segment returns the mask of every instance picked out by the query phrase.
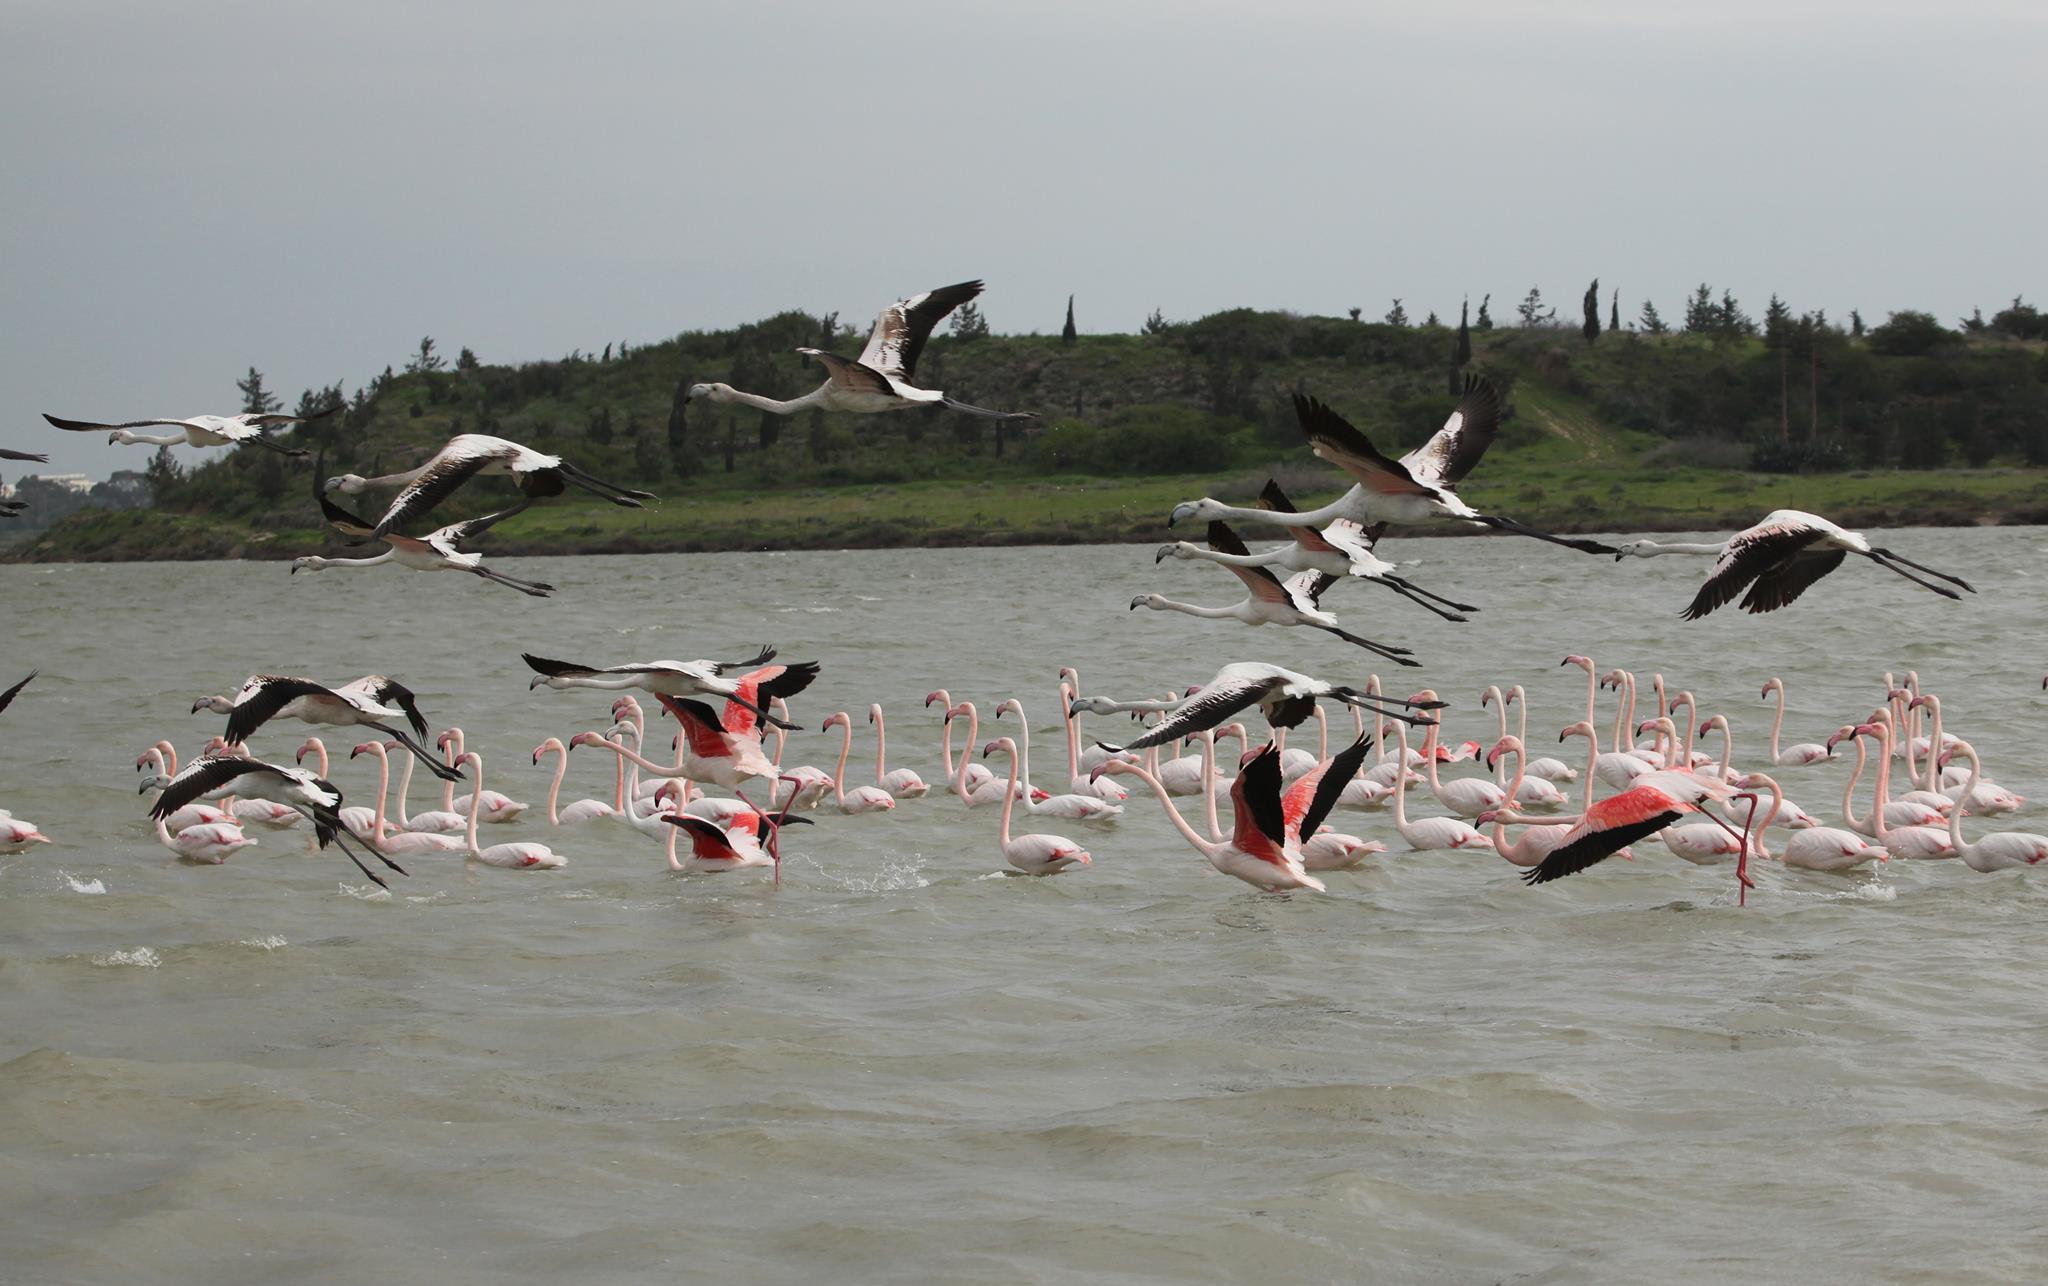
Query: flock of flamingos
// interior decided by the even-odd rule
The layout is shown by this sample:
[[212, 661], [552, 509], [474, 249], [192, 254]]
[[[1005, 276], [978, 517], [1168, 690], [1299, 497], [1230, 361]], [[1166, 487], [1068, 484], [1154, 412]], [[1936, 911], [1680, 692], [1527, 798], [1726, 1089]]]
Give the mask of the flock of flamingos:
[[[1841, 723], [1824, 742], [1780, 748], [1785, 685], [1773, 678], [1761, 694], [1778, 702], [1764, 767], [1804, 774], [1855, 756], [1840, 790], [1841, 827], [1822, 824], [1755, 763], [1737, 762], [1730, 718], [1655, 680], [1639, 721], [1635, 675], [1573, 655], [1587, 682], [1584, 715], [1559, 733], [1570, 760], [1535, 753], [1522, 687], [1485, 689], [1492, 727], [1454, 745], [1443, 730], [1447, 702], [1428, 689], [1403, 698], [1254, 661], [1229, 663], [1204, 683], [1141, 702], [1085, 696], [1072, 669], [1059, 675], [1067, 767], [1051, 791], [1034, 782], [1025, 710], [1013, 697], [989, 713], [1016, 734], [981, 743], [980, 710], [939, 690], [925, 701], [940, 720], [943, 789], [968, 809], [996, 808], [998, 852], [1017, 872], [1044, 877], [1091, 864], [1088, 846], [1060, 834], [1013, 831], [1016, 813], [1111, 828], [1130, 805], [1124, 778], [1152, 792], [1179, 833], [1218, 870], [1265, 891], [1327, 890], [1318, 873], [1353, 868], [1390, 845], [1332, 828], [1338, 811], [1391, 814], [1392, 833], [1408, 851], [1490, 849], [1539, 884], [1656, 842], [1684, 862], [1730, 865], [1744, 895], [1752, 857], [1835, 873], [1888, 858], [1957, 859], [1978, 872], [2037, 865], [2048, 858], [2048, 836], [2004, 831], [1965, 841], [1962, 821], [2011, 813], [2025, 802], [1989, 779], [1976, 748], [1944, 730], [1939, 696], [1887, 674], [1868, 715]], [[511, 871], [559, 869], [567, 860], [544, 841], [481, 842], [483, 826], [631, 827], [661, 844], [671, 870], [706, 874], [764, 868], [780, 883], [780, 831], [817, 813], [884, 814], [935, 789], [912, 769], [888, 770], [883, 710], [873, 705], [874, 784], [852, 783], [853, 717], [838, 711], [822, 721], [843, 735], [834, 769], [783, 765], [792, 702], [818, 677], [816, 662], [780, 663], [768, 647], [743, 660], [653, 661], [596, 667], [526, 654], [532, 687], [613, 691], [609, 726], [544, 741], [530, 759], [554, 758], [545, 812], [484, 787], [484, 760], [452, 726], [435, 737], [411, 690], [381, 674], [333, 687], [298, 676], [252, 675], [233, 696], [202, 696], [191, 709], [227, 715], [223, 732], [183, 765], [167, 740], [138, 757], [157, 840], [180, 861], [214, 865], [259, 842], [250, 831], [305, 831], [313, 848], [338, 847], [371, 880], [441, 854]], [[1718, 543], [1613, 545], [1547, 533], [1468, 505], [1454, 490], [1493, 441], [1502, 408], [1494, 388], [1474, 375], [1444, 425], [1422, 446], [1394, 459], [1316, 398], [1293, 398], [1307, 446], [1351, 480], [1339, 500], [1302, 512], [1270, 481], [1253, 509], [1202, 498], [1175, 507], [1168, 523], [1206, 522], [1206, 543], [1173, 542], [1155, 555], [1218, 563], [1246, 588], [1242, 602], [1213, 608], [1142, 594], [1128, 606], [1325, 632], [1401, 666], [1419, 666], [1408, 649], [1349, 633], [1321, 601], [1339, 583], [1376, 584], [1447, 620], [1480, 609], [1413, 584], [1375, 550], [1392, 527], [1479, 527], [1616, 558], [1695, 553], [1715, 560], [1683, 618], [1691, 621], [1736, 601], [1750, 613], [1782, 609], [1854, 554], [1950, 600], [1972, 587], [1808, 513], [1783, 509]], [[315, 498], [330, 525], [353, 542], [386, 547], [370, 559], [298, 558], [292, 571], [387, 564], [418, 571], [459, 571], [542, 598], [554, 587], [503, 575], [460, 546], [533, 503], [576, 487], [629, 507], [654, 498], [507, 439], [464, 433], [404, 474], [316, 478]], [[688, 399], [740, 403], [783, 415], [813, 408], [867, 414], [936, 406], [999, 418], [1030, 418], [966, 405], [914, 384], [916, 362], [935, 323], [982, 290], [971, 281], [901, 299], [882, 311], [858, 360], [804, 348], [828, 373], [815, 392], [784, 402], [713, 383], [691, 386]], [[107, 432], [119, 443], [252, 446], [304, 456], [265, 435], [297, 417], [256, 414], [103, 423], [46, 417], [59, 430]], [[377, 761], [376, 805], [349, 805], [331, 779], [333, 746], [308, 736], [289, 765], [253, 757], [248, 739], [279, 718], [366, 734], [346, 756]], [[415, 537], [398, 532], [480, 475], [508, 475], [523, 496], [513, 507]], [[610, 799], [559, 800], [572, 751], [583, 746], [613, 756]], [[1150, 724], [1122, 744], [1081, 745], [1080, 715], [1129, 715]], [[648, 713], [633, 692], [648, 694], [677, 725], [672, 758], [649, 757]], [[0, 810], [0, 854], [53, 842], [33, 824]], [[376, 520], [354, 516], [331, 497], [398, 487]], [[1228, 523], [1276, 526], [1288, 543], [1254, 553]], [[413, 813], [409, 793], [417, 765], [439, 781], [439, 806]], [[1432, 796], [1442, 814], [1410, 816], [1410, 792]], [[1866, 770], [1875, 778], [1870, 806], [1858, 813], [1856, 791]], [[1316, 751], [1286, 744], [1314, 719]], [[1350, 716], [1332, 751], [1330, 710]], [[1260, 737], [1239, 718], [1255, 711], [1271, 729]], [[1614, 691], [1612, 717], [1599, 715], [1601, 689]], [[3, 711], [35, 676], [0, 694]], [[403, 763], [393, 799], [391, 755]]]

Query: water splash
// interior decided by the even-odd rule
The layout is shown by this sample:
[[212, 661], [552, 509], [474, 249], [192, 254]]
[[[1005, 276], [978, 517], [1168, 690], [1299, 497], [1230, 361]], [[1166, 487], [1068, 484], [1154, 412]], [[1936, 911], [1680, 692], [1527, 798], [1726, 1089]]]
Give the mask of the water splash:
[[289, 945], [287, 939], [281, 935], [267, 935], [260, 937], [237, 941], [237, 945], [262, 949], [268, 951], [273, 951]]
[[81, 879], [60, 868], [56, 873], [64, 880], [71, 891], [82, 894], [93, 895], [104, 895], [107, 891], [103, 881], [97, 878]]
[[798, 862], [842, 890], [859, 893], [881, 893], [929, 887], [931, 881], [920, 874], [927, 864], [921, 853], [902, 858], [884, 858], [878, 867], [862, 874], [848, 875], [827, 870], [808, 854], [785, 856], [783, 864], [786, 871]]
[[124, 967], [159, 968], [163, 961], [154, 949], [144, 946], [129, 950], [119, 950], [92, 958], [92, 964], [101, 967]]
[[346, 883], [339, 883], [338, 890], [345, 896], [368, 902], [389, 902], [393, 896], [390, 890], [373, 885], [352, 886]]

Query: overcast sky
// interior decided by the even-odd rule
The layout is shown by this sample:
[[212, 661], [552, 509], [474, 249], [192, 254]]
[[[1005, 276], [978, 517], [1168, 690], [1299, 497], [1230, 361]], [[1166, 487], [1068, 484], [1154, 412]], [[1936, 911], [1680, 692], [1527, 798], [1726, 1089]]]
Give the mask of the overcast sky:
[[1071, 291], [1082, 330], [1134, 330], [1154, 306], [1177, 319], [1238, 305], [1379, 316], [1398, 295], [1413, 318], [1491, 292], [1503, 318], [1533, 283], [1569, 313], [1592, 276], [1620, 289], [1626, 318], [1649, 296], [1669, 318], [1698, 281], [1731, 288], [1753, 313], [1775, 289], [1797, 310], [1929, 308], [1948, 321], [2022, 292], [2048, 300], [2041, 86], [2048, 63], [2048, 4], [1874, 0], [1489, 0], [1380, 7], [1346, 0], [1037, 0], [1031, 3], [384, 3], [0, 2], [0, 444], [51, 451], [50, 471], [142, 467], [149, 450], [48, 429], [37, 412], [100, 420], [238, 410], [233, 380], [253, 364], [290, 403], [309, 384], [359, 385], [430, 335], [493, 362], [546, 358], [803, 309], [867, 318], [892, 297], [969, 277], [986, 277], [985, 311], [997, 331], [1056, 330]]

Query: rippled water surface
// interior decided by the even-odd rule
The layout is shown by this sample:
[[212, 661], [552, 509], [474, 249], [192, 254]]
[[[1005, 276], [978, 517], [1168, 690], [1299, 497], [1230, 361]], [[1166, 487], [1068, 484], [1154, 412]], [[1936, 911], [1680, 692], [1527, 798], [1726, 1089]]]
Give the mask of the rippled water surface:
[[[1220, 603], [1239, 596], [1226, 574], [1122, 547], [507, 560], [562, 589], [542, 603], [462, 578], [338, 572], [288, 577], [280, 564], [0, 567], [10, 623], [0, 679], [44, 671], [0, 721], [0, 801], [58, 841], [0, 862], [0, 1279], [11, 1281], [1247, 1281], [2038, 1280], [2047, 1266], [2046, 874], [1977, 875], [1952, 863], [1895, 863], [1842, 878], [1768, 870], [1743, 910], [1726, 871], [1684, 866], [1658, 850], [1535, 890], [1489, 854], [1388, 854], [1315, 895], [1263, 896], [1209, 870], [1142, 795], [1117, 827], [1034, 823], [1086, 840], [1095, 866], [1050, 881], [996, 876], [995, 815], [938, 796], [793, 832], [785, 877], [672, 878], [653, 844], [627, 829], [499, 827], [568, 853], [567, 870], [527, 876], [422, 859], [380, 896], [344, 860], [274, 833], [221, 867], [168, 866], [143, 823], [132, 760], [157, 735], [189, 749], [221, 722], [188, 706], [254, 672], [402, 676], [437, 721], [464, 723], [494, 788], [542, 805], [548, 776], [527, 761], [540, 739], [608, 722], [604, 695], [528, 690], [521, 649], [593, 661], [735, 655], [762, 639], [826, 666], [798, 721], [852, 709], [870, 768], [864, 705], [890, 712], [891, 762], [938, 777], [938, 727], [923, 694], [1026, 701], [1041, 779], [1061, 771], [1054, 674], [1072, 662], [1091, 692], [1144, 696], [1252, 657], [1361, 682], [1372, 660], [1333, 638], [1124, 610], [1140, 591]], [[1681, 557], [1619, 565], [1515, 538], [1389, 544], [1418, 582], [1486, 609], [1459, 627], [1368, 587], [1341, 587], [1332, 604], [1356, 631], [1414, 647], [1428, 664], [1388, 683], [1441, 689], [1453, 739], [1491, 740], [1483, 683], [1527, 684], [1539, 746], [1583, 706], [1584, 682], [1564, 653], [1666, 675], [1736, 721], [1738, 759], [1761, 757], [1763, 678], [1789, 679], [1788, 740], [1816, 740], [1878, 699], [1882, 671], [1917, 669], [2004, 785], [2039, 799], [2046, 531], [1891, 532], [1905, 554], [1970, 577], [1983, 593], [1952, 606], [1858, 559], [1776, 616], [1676, 620], [1705, 564]], [[1813, 812], [1840, 796], [1840, 764], [1780, 773]], [[603, 764], [585, 750], [571, 764], [576, 797], [609, 790]], [[355, 802], [372, 801], [375, 770], [339, 761], [332, 775]], [[807, 731], [791, 759], [831, 768], [838, 737]], [[1400, 843], [1382, 814], [1339, 813], [1342, 828]], [[259, 735], [258, 752], [284, 759], [303, 731]], [[2034, 805], [1997, 828], [2048, 829]]]

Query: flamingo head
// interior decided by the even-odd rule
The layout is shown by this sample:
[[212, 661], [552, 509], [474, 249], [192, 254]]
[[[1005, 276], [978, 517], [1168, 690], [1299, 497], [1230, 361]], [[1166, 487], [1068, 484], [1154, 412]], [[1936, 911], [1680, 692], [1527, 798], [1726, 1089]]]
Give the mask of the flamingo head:
[[315, 571], [322, 570], [328, 566], [328, 560], [319, 556], [301, 556], [293, 560], [289, 574], [296, 574], [299, 570]]
[[715, 402], [721, 402], [729, 400], [734, 391], [729, 385], [717, 382], [691, 384], [685, 395], [685, 401], [707, 400]]
[[446, 751], [454, 740], [452, 729], [441, 733], [437, 738], [435, 744], [436, 749]]
[[951, 712], [950, 708], [951, 704], [950, 695], [946, 690], [941, 689], [929, 692], [924, 700], [924, 705], [927, 709], [935, 702], [942, 702], [947, 707], [946, 714], [949, 719]]
[[836, 726], [846, 726], [850, 728], [850, 722], [845, 712], [839, 712], [828, 716], [820, 725], [820, 732]]
[[215, 713], [229, 713], [232, 709], [232, 704], [226, 697], [218, 695], [209, 695], [197, 698], [191, 708], [191, 713], [197, 713], [203, 710]]
[[1902, 687], [1893, 687], [1887, 691], [1887, 701], [1911, 701], [1915, 700], [1915, 694], [1909, 689]]
[[1021, 719], [1022, 713], [1021, 704], [1014, 698], [1004, 700], [997, 706], [993, 713], [995, 718], [1001, 718], [1006, 711], [1017, 713]]
[[358, 494], [366, 488], [368, 481], [364, 477], [350, 473], [342, 475], [328, 477], [323, 484], [324, 491], [331, 492], [339, 491], [345, 494]]
[[1615, 547], [1615, 560], [1618, 562], [1627, 557], [1652, 557], [1655, 542], [1647, 540], [1635, 540], [1622, 543]]
[[1725, 717], [1718, 713], [1709, 717], [1701, 726], [1699, 735], [1704, 740], [1710, 731], [1725, 730], [1730, 727]]
[[1585, 670], [1590, 674], [1595, 667], [1591, 658], [1578, 654], [1568, 655], [1560, 662], [1560, 666], [1577, 666]]
[[1128, 610], [1135, 610], [1141, 606], [1159, 609], [1161, 604], [1167, 601], [1159, 594], [1145, 594], [1133, 597], [1128, 604]]
[[350, 758], [353, 759], [363, 754], [382, 748], [382, 742], [368, 742], [356, 745], [352, 748]]
[[[571, 752], [578, 746], [604, 744], [605, 739], [597, 733], [589, 731], [582, 731], [572, 735], [567, 744], [566, 752]], [[536, 756], [540, 753], [537, 749]]]
[[1500, 739], [1486, 752], [1485, 763], [1488, 768], [1492, 770], [1500, 756], [1510, 750], [1515, 750], [1518, 754], [1521, 748], [1518, 739], [1512, 736], [1507, 736]]
[[303, 763], [305, 756], [317, 748], [316, 739], [309, 737], [296, 748], [295, 755], [295, 762]]
[[1482, 826], [1495, 822], [1501, 809], [1489, 809], [1480, 812], [1474, 819], [1475, 826]]
[[1461, 743], [1449, 756], [1444, 762], [1458, 762], [1478, 758], [1482, 748], [1479, 743], [1472, 741], [1466, 741]]
[[1183, 521], [1213, 521], [1223, 517], [1227, 507], [1213, 499], [1205, 497], [1194, 501], [1184, 502], [1176, 506], [1170, 513], [1168, 524], [1170, 528]]
[[1768, 699], [1773, 692], [1783, 692], [1783, 680], [1778, 677], [1772, 677], [1763, 684], [1760, 694], [1760, 699]]
[[[1908, 711], [1932, 705], [1936, 699], [1928, 695], [1912, 696], [1908, 704]], [[1895, 690], [1894, 696], [1903, 695], [1904, 689]]]

